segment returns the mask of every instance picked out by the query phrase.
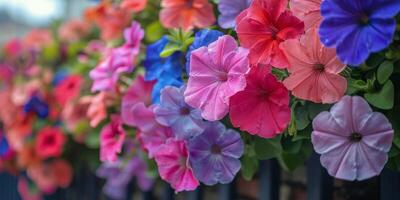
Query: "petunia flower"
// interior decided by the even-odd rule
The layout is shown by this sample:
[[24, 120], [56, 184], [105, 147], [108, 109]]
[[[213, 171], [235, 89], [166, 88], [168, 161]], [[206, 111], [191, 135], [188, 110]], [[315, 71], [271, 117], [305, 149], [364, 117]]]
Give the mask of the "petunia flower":
[[28, 179], [23, 176], [19, 176], [18, 179], [17, 187], [18, 193], [20, 196], [22, 200], [41, 200], [43, 199], [42, 194], [38, 189], [32, 187], [32, 186], [28, 181]]
[[155, 160], [157, 164], [159, 173], [161, 178], [167, 182], [170, 183], [172, 188], [177, 192], [184, 191], [188, 191], [195, 190], [199, 185], [199, 183], [195, 176], [194, 176], [192, 168], [189, 161], [189, 153], [185, 142], [180, 140], [170, 139], [163, 145], [162, 145], [155, 155]]
[[246, 85], [245, 74], [249, 68], [249, 62], [247, 58], [248, 50], [237, 46], [235, 39], [230, 36], [222, 36], [216, 41], [212, 43], [207, 47], [202, 47], [192, 52], [191, 58], [189, 78], [186, 90], [184, 94], [186, 102], [191, 106], [201, 110], [203, 118], [211, 121], [215, 121], [223, 118], [228, 113], [229, 107], [229, 99], [231, 96], [244, 89]]
[[134, 12], [138, 12], [142, 11], [146, 7], [147, 1], [148, 0], [123, 0], [120, 5], [121, 8], [130, 11]]
[[93, 96], [85, 96], [83, 97], [78, 101], [82, 104], [89, 104], [86, 115], [90, 120], [90, 126], [93, 127], [97, 127], [97, 125], [107, 117], [107, 108], [112, 102], [114, 97], [112, 93], [105, 92], [101, 92]]
[[69, 42], [76, 42], [84, 38], [90, 33], [91, 29], [91, 24], [85, 21], [76, 19], [71, 19], [73, 20], [67, 21], [68, 22], [62, 24], [58, 30], [58, 33], [59, 37], [62, 41]]
[[49, 105], [43, 100], [39, 97], [35, 95], [30, 98], [28, 102], [24, 105], [23, 109], [25, 113], [35, 113], [38, 117], [43, 119], [47, 117], [49, 114]]
[[321, 12], [323, 19], [319, 31], [322, 43], [328, 47], [336, 47], [338, 56], [345, 64], [354, 65], [360, 65], [366, 60], [371, 53], [378, 52], [388, 47], [392, 41], [396, 28], [396, 22], [394, 17], [400, 10], [400, 1], [396, 0], [377, 0], [373, 1], [357, 0], [348, 1], [346, 0], [323, 0], [321, 6]]
[[141, 142], [145, 150], [147, 151], [150, 158], [153, 158], [155, 153], [159, 150], [160, 146], [162, 146], [168, 139], [173, 137], [171, 128], [162, 125], [156, 121], [155, 115], [153, 111], [154, 106], [147, 107], [143, 104], [139, 104], [132, 109], [132, 113], [135, 113], [137, 121], [136, 122], [136, 126], [139, 130], [138, 138]]
[[307, 30], [311, 28], [318, 28], [322, 20], [322, 17], [320, 11], [321, 4], [322, 0], [291, 0], [289, 4], [290, 4], [290, 9], [296, 17], [297, 17], [304, 22], [305, 26], [305, 30]]
[[66, 140], [64, 134], [59, 127], [51, 127], [47, 126], [47, 127], [42, 128], [38, 133], [35, 145], [36, 154], [43, 159], [45, 159], [51, 157], [57, 157], [61, 155], [65, 141]]
[[242, 155], [244, 151], [244, 144], [239, 133], [231, 129], [226, 129], [222, 123], [218, 122], [211, 122], [207, 127], [202, 134], [197, 136], [189, 141], [190, 160], [193, 167], [193, 170], [197, 178], [203, 183], [207, 185], [213, 185], [219, 183], [226, 184], [232, 181], [240, 169], [241, 165], [239, 159]]
[[289, 123], [291, 118], [291, 114], [289, 106], [289, 93], [282, 83], [278, 82], [274, 76], [269, 72], [269, 68], [265, 66], [254, 66], [246, 77], [247, 84], [245, 89], [231, 97], [230, 104], [230, 118], [233, 125], [251, 134], [266, 138], [273, 138], [278, 134], [282, 133]]
[[279, 47], [280, 43], [288, 39], [294, 39], [299, 38], [304, 31], [304, 23], [297, 18], [288, 10], [287, 11], [288, 0], [254, 0], [250, 7], [243, 11], [236, 19], [237, 26], [236, 28], [240, 43], [244, 47], [250, 50], [249, 58], [251, 63], [254, 65], [256, 64], [271, 65], [278, 68], [285, 68], [289, 66], [288, 62], [283, 52]]
[[160, 21], [164, 27], [169, 28], [181, 28], [187, 31], [194, 28], [204, 28], [211, 25], [215, 22], [215, 18], [212, 4], [207, 1], [209, 0], [162, 0], [161, 3], [162, 9], [159, 15]]
[[7, 139], [1, 128], [0, 129], [0, 159], [3, 160], [7, 160], [11, 158], [14, 154], [14, 152], [11, 148]]
[[137, 126], [137, 121], [136, 117], [137, 117], [136, 113], [133, 112], [138, 104], [144, 104], [146, 107], [150, 105], [152, 101], [151, 98], [151, 93], [153, 89], [155, 82], [156, 81], [145, 81], [143, 76], [142, 75], [138, 75], [126, 92], [122, 99], [121, 110], [121, 116], [124, 123], [131, 126]]
[[186, 54], [186, 71], [188, 75], [190, 71], [190, 61], [191, 53], [192, 51], [204, 46], [208, 46], [211, 43], [215, 41], [221, 36], [223, 36], [223, 33], [219, 31], [215, 30], [204, 29], [199, 31], [195, 34], [195, 37], [193, 42], [188, 49], [188, 50]]
[[161, 100], [160, 104], [155, 106], [154, 111], [157, 122], [165, 126], [171, 127], [172, 131], [176, 138], [181, 139], [188, 139], [194, 136], [200, 135], [203, 131], [204, 123], [202, 119], [200, 110], [191, 107], [185, 103], [183, 94], [185, 90], [184, 85], [180, 88], [168, 86], [163, 89], [161, 93]]
[[347, 88], [347, 79], [343, 77], [339, 74], [345, 69], [346, 65], [340, 62], [336, 55], [335, 49], [324, 47], [320, 42], [317, 29], [310, 29], [299, 40], [294, 39], [285, 41], [281, 45], [285, 50], [285, 54], [290, 64], [288, 69], [290, 76], [284, 80], [284, 85], [291, 91], [293, 95], [301, 99], [312, 101], [316, 103], [333, 103], [339, 101], [344, 94]]
[[220, 15], [218, 19], [218, 23], [223, 29], [234, 28], [236, 25], [235, 20], [238, 15], [244, 10], [248, 8], [253, 0], [220, 0], [218, 3], [218, 9], [220, 13]]
[[345, 96], [328, 111], [322, 112], [314, 118], [313, 123], [312, 142], [314, 146], [314, 150], [321, 155], [320, 159], [322, 164], [327, 170], [329, 174], [337, 178], [351, 181], [356, 180], [364, 180], [379, 175], [388, 159], [387, 151], [389, 152], [392, 142], [394, 133], [392, 126], [388, 120], [382, 113], [374, 112], [363, 98], [356, 96]]
[[181, 87], [183, 84], [183, 82], [181, 78], [177, 78], [171, 75], [163, 73], [157, 81], [157, 82], [154, 86], [152, 93], [152, 102], [153, 104], [157, 104], [160, 103], [160, 98], [161, 92], [164, 88], [168, 86]]
[[79, 95], [80, 90], [83, 83], [83, 78], [79, 75], [70, 75], [63, 80], [59, 82], [59, 84], [55, 87], [54, 94], [56, 100], [59, 104], [64, 106], [67, 102], [75, 98]]
[[117, 154], [122, 152], [122, 146], [126, 136], [126, 133], [123, 128], [122, 123], [120, 116], [116, 115], [112, 115], [111, 118], [111, 122], [103, 127], [100, 133], [100, 160], [102, 161], [115, 162], [117, 159]]

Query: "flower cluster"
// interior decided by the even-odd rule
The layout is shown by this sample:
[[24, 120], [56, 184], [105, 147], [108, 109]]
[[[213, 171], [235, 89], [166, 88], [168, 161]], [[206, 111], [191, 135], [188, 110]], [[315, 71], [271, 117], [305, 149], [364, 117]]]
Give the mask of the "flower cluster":
[[[134, 177], [142, 190], [152, 189], [157, 176], [169, 183], [176, 192], [195, 190], [201, 184], [210, 185], [230, 183], [241, 172], [245, 179], [251, 179], [256, 172], [258, 159], [278, 158], [284, 170], [293, 170], [307, 160], [313, 150], [320, 154], [321, 163], [333, 177], [346, 180], [364, 180], [380, 174], [384, 167], [400, 170], [397, 162], [400, 158], [399, 113], [400, 72], [396, 68], [400, 63], [400, 31], [396, 28], [400, 4], [398, 0], [221, 0], [217, 2], [204, 0], [133, 0], [113, 1], [105, 0], [85, 11], [84, 19], [67, 22], [54, 31], [43, 29], [34, 30], [23, 39], [12, 39], [3, 46], [0, 62], [0, 167], [21, 172], [20, 189], [21, 196], [31, 196], [26, 185], [33, 181], [42, 193], [50, 193], [58, 187], [67, 187], [71, 179], [72, 168], [67, 163], [79, 154], [75, 149], [83, 148], [96, 151], [101, 164], [96, 173], [107, 180], [103, 192], [114, 199], [123, 199], [127, 186]], [[89, 158], [82, 154], [82, 160], [89, 162]]]

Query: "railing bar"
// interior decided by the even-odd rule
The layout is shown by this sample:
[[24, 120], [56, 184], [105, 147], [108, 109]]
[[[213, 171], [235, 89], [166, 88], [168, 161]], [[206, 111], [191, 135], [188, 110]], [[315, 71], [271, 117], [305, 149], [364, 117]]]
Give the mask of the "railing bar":
[[280, 193], [281, 173], [280, 167], [276, 159], [270, 159], [272, 160], [265, 161], [261, 161], [260, 164], [260, 171], [259, 169], [260, 177], [259, 191], [260, 199], [263, 200], [279, 200]]
[[150, 189], [150, 191], [142, 191], [142, 200], [153, 200], [154, 198], [153, 193]]
[[134, 189], [135, 183], [133, 180], [127, 185], [126, 196], [126, 200], [133, 200], [134, 192], [135, 192]]
[[164, 187], [164, 193], [162, 195], [161, 199], [164, 200], [174, 200], [174, 196], [175, 194], [173, 189], [167, 184]]
[[228, 184], [221, 184], [218, 186], [219, 194], [219, 200], [232, 200], [237, 199], [236, 186], [236, 182], [235, 180]]
[[321, 165], [320, 163], [319, 156], [314, 152], [311, 156], [307, 164], [307, 199], [310, 200], [332, 200], [333, 198], [333, 179]]
[[381, 174], [380, 179], [381, 183], [380, 184], [380, 199], [383, 200], [399, 200], [400, 198], [400, 191], [399, 193], [400, 187], [400, 172], [396, 172], [385, 168]]
[[188, 200], [203, 200], [203, 188], [201, 184], [195, 191], [191, 191], [186, 193], [187, 197]]

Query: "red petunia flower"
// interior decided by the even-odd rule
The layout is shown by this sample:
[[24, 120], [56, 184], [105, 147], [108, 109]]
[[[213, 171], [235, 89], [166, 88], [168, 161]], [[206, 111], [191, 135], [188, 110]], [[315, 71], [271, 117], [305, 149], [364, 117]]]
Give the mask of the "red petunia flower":
[[58, 84], [55, 89], [55, 97], [57, 101], [60, 105], [64, 105], [69, 101], [73, 99], [78, 96], [82, 85], [83, 81], [82, 77], [79, 75], [72, 75], [70, 76], [69, 76]]
[[250, 7], [242, 12], [236, 19], [238, 36], [242, 46], [249, 49], [250, 51], [249, 57], [252, 64], [269, 64], [278, 68], [285, 68], [289, 66], [288, 62], [283, 51], [279, 48], [280, 43], [288, 39], [299, 38], [304, 31], [304, 23], [294, 16], [292, 14], [288, 9], [287, 11], [288, 0], [254, 0]]
[[286, 127], [290, 121], [291, 117], [291, 114], [289, 106], [289, 93], [282, 83], [278, 82], [274, 76], [269, 71], [269, 67], [263, 66], [254, 66], [249, 73], [247, 77], [247, 85], [245, 89], [231, 97], [230, 102], [230, 118], [233, 125], [240, 128], [241, 130], [246, 131], [253, 135], [257, 135], [266, 138], [271, 138], [281, 133]]
[[65, 141], [65, 137], [61, 130], [59, 128], [55, 127], [45, 127], [39, 131], [35, 147], [35, 150], [38, 156], [44, 159], [51, 157], [57, 157], [61, 155], [62, 151]]

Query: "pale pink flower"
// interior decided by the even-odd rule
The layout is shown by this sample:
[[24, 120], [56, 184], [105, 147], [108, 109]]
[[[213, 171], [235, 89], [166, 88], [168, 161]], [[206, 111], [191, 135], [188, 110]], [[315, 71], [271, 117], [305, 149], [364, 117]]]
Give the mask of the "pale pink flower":
[[321, 11], [320, 12], [321, 4], [322, 0], [291, 0], [290, 3], [290, 9], [294, 14], [297, 17], [303, 21], [305, 25], [305, 30], [307, 30], [311, 28], [317, 28], [320, 24], [322, 20]]

